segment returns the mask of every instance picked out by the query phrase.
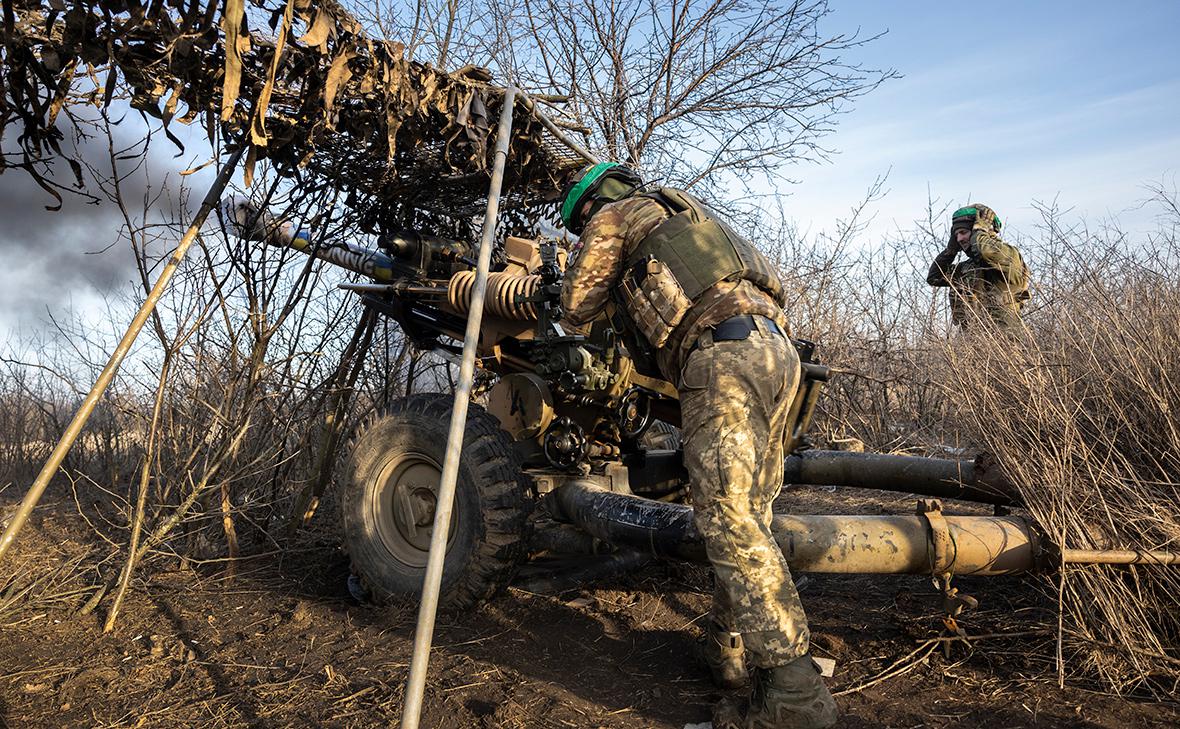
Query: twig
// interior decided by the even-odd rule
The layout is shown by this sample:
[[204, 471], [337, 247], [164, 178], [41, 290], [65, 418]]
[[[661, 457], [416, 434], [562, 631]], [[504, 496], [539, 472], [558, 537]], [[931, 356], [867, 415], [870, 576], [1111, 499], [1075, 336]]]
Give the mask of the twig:
[[112, 631], [129, 585], [138, 560], [137, 549], [143, 526], [145, 516], [147, 493], [149, 486], [161, 414], [171, 361], [171, 353], [167, 353], [162, 364], [155, 398], [152, 419], [149, 427], [149, 431], [133, 519], [127, 558], [114, 601], [104, 623], [103, 632], [108, 633]]
[[1039, 636], [1048, 635], [1052, 632], [1043, 630], [1035, 631], [1022, 631], [1007, 633], [997, 633], [961, 636], [947, 636], [925, 639], [919, 642], [922, 645], [933, 643], [955, 642], [960, 641], [969, 643], [975, 641], [981, 640], [1022, 637]]
[[[925, 661], [938, 646], [938, 642], [930, 642], [921, 646], [908, 654], [872, 679], [856, 686], [833, 693], [833, 696], [841, 696], [862, 691], [886, 680], [905, 674]], [[909, 664], [905, 662], [914, 659]], [[913, 657], [919, 654], [918, 658]]]

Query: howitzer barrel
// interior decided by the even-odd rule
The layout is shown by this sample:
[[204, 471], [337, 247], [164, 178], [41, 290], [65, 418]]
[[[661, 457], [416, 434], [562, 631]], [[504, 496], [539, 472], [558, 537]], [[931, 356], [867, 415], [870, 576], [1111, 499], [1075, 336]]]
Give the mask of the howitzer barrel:
[[272, 246], [289, 248], [371, 278], [380, 283], [387, 283], [395, 280], [392, 258], [383, 251], [345, 242], [322, 245], [313, 244], [311, 233], [304, 230], [297, 230], [291, 222], [278, 219], [265, 210], [259, 210], [251, 201], [230, 196], [221, 202], [222, 211], [239, 236], [247, 240], [263, 242]]
[[382, 251], [344, 242], [333, 244], [329, 246], [316, 246], [306, 239], [297, 237], [285, 244], [286, 246], [324, 261], [371, 278], [378, 282], [390, 282], [395, 280], [392, 259]]
[[812, 450], [790, 456], [785, 460], [784, 482], [789, 484], [834, 485], [893, 491], [939, 497], [961, 499], [999, 505], [1015, 505], [1020, 503], [1019, 495], [1014, 488], [997, 480], [983, 478], [973, 461], [855, 452]]

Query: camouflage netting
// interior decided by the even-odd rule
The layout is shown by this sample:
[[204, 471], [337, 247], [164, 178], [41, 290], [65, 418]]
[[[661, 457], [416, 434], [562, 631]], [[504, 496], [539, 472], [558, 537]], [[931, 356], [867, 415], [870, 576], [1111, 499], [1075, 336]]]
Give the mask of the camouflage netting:
[[[495, 129], [504, 95], [486, 70], [469, 66], [450, 74], [406, 59], [403, 44], [369, 37], [356, 20], [332, 0], [251, 0], [247, 9], [245, 0], [106, 0], [3, 0], [4, 45], [0, 83], [0, 137], [12, 126], [20, 129], [15, 152], [6, 147], [0, 168], [21, 167], [60, 202], [60, 194], [45, 173], [47, 163], [64, 157], [82, 182], [79, 166], [63, 150], [62, 120], [81, 104], [106, 106], [123, 94], [133, 107], [160, 120], [173, 143], [181, 144], [168, 127], [173, 122], [200, 122], [211, 141], [219, 136], [230, 146], [247, 143], [246, 180], [250, 180], [257, 160], [267, 159], [281, 175], [294, 179], [303, 195], [335, 190], [365, 233], [430, 222], [458, 234], [485, 206]], [[582, 161], [518, 104], [502, 203], [508, 229], [524, 229], [552, 215], [544, 201]]]

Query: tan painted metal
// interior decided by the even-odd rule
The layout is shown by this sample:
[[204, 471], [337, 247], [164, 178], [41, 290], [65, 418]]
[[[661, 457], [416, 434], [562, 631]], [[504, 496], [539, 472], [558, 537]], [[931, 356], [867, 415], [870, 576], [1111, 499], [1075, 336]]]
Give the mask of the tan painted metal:
[[876, 574], [928, 574], [936, 571], [956, 574], [997, 575], [1029, 571], [1037, 567], [1037, 540], [1027, 520], [1017, 517], [961, 516], [943, 515], [950, 542], [950, 553], [942, 565], [936, 559], [930, 524], [926, 517], [906, 515], [807, 515], [803, 516], [775, 515], [772, 530], [792, 569], [805, 572]]
[[518, 441], [536, 437], [546, 430], [554, 418], [553, 396], [548, 385], [543, 378], [533, 373], [514, 373], [503, 376], [489, 391], [486, 408], [488, 412], [498, 419], [502, 428]]
[[[1040, 553], [1037, 532], [1027, 519], [1014, 516], [956, 516], [938, 513], [934, 527], [928, 515], [775, 515], [770, 528], [792, 570], [818, 573], [1001, 575], [1036, 570]], [[695, 527], [693, 509], [687, 505], [662, 503], [633, 495], [604, 491], [598, 483], [577, 479], [561, 485], [549, 497], [551, 511], [606, 542], [691, 561], [707, 561], [704, 542]], [[941, 546], [935, 542], [935, 531], [942, 532]]]
[[1062, 552], [1062, 562], [1069, 564], [1098, 564], [1121, 565], [1137, 564], [1180, 565], [1180, 553], [1154, 550], [1150, 551], [1128, 550], [1094, 550], [1066, 549]]

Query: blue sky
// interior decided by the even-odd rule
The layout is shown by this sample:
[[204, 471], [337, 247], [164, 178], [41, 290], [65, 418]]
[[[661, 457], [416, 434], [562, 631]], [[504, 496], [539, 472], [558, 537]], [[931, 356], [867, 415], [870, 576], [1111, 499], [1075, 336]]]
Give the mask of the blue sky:
[[825, 20], [828, 33], [859, 29], [866, 35], [888, 30], [885, 36], [860, 50], [857, 59], [870, 66], [891, 66], [903, 75], [859, 101], [827, 142], [836, 152], [830, 163], [797, 168], [788, 173], [801, 184], [778, 188], [791, 196], [785, 208], [806, 228], [823, 229], [855, 203], [877, 176], [889, 172], [888, 195], [872, 209], [877, 215], [869, 237], [907, 226], [924, 212], [928, 191], [950, 203], [977, 201], [993, 206], [1013, 231], [1031, 232], [1037, 217], [1031, 203], [1055, 200], [1090, 220], [1115, 216], [1133, 232], [1149, 228], [1151, 213], [1133, 208], [1148, 195], [1143, 185], [1163, 181], [1174, 185], [1180, 161], [1180, 2], [1001, 2], [977, 3], [885, 2], [833, 2], [833, 13]]

